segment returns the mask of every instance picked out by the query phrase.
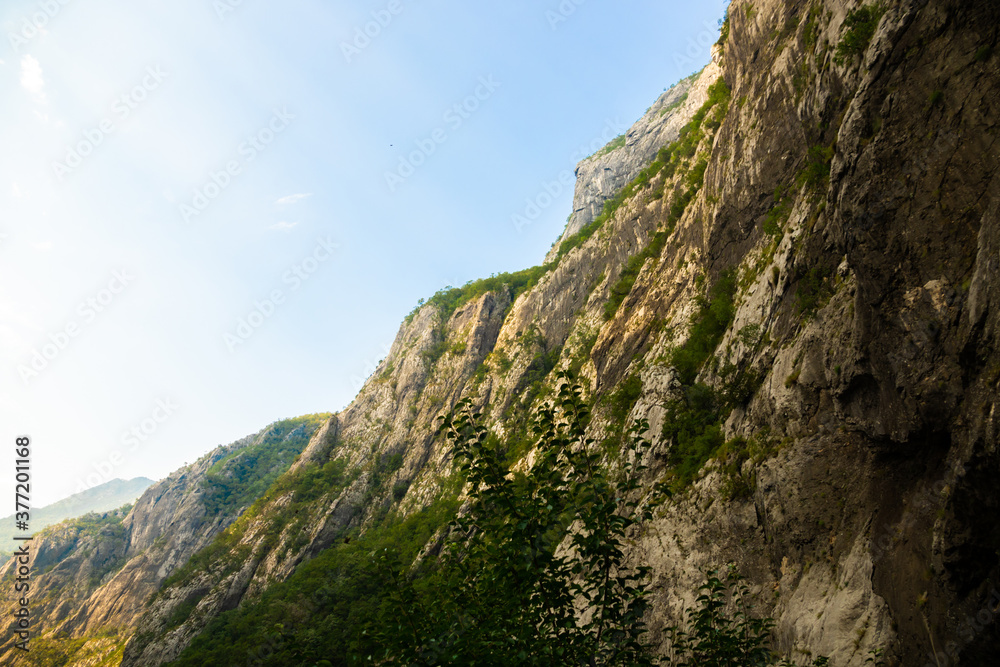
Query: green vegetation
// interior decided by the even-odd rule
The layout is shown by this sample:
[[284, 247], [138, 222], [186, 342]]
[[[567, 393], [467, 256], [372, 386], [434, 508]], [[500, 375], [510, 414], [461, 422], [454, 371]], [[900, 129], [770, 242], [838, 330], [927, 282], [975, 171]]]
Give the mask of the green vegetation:
[[886, 6], [880, 2], [858, 8], [849, 12], [841, 28], [842, 34], [835, 51], [834, 61], [841, 65], [847, 62], [852, 62], [855, 58], [864, 54], [873, 38], [879, 23], [886, 10]]
[[446, 339], [448, 320], [457, 309], [489, 292], [507, 292], [512, 302], [522, 293], [532, 288], [543, 276], [554, 268], [555, 264], [551, 263], [527, 269], [514, 273], [495, 274], [487, 278], [469, 282], [461, 288], [447, 288], [439, 291], [426, 301], [420, 300], [417, 306], [407, 317], [405, 321], [410, 323], [422, 307], [432, 305], [436, 310], [435, 342], [427, 349], [421, 352], [421, 356], [432, 366], [446, 353], [461, 354], [465, 352], [465, 343], [460, 341], [450, 346]]
[[[675, 626], [668, 629], [673, 656], [666, 664], [672, 667], [772, 667], [794, 667], [794, 663], [786, 659], [779, 663], [768, 645], [775, 624], [773, 618], [756, 618], [749, 603], [750, 592], [735, 568], [730, 566], [725, 574], [720, 575], [715, 571], [709, 571], [693, 608], [685, 609], [686, 630]], [[826, 657], [817, 657], [810, 663], [810, 667], [825, 667], [830, 663]]]
[[[599, 468], [599, 454], [583, 434], [588, 415], [580, 387], [563, 382], [555, 405], [539, 411], [532, 425], [540, 455], [528, 471], [511, 477], [503, 447], [489, 436], [466, 402], [445, 425], [461, 475], [469, 484], [469, 511], [451, 523], [455, 541], [446, 544], [440, 561], [432, 557], [410, 567], [423, 545], [456, 514], [457, 486], [428, 509], [405, 518], [385, 518], [364, 533], [331, 547], [299, 568], [287, 581], [271, 586], [258, 603], [224, 613], [210, 623], [173, 665], [221, 665], [235, 662], [274, 665], [358, 665], [362, 664], [449, 665], [489, 664], [548, 665], [635, 665], [654, 664], [643, 641], [648, 568], [626, 568], [622, 546], [628, 528], [649, 517], [653, 506], [633, 499], [643, 467], [637, 465], [613, 475]], [[555, 549], [573, 524], [572, 554], [557, 555]], [[633, 434], [629, 447], [639, 455], [650, 445]], [[592, 612], [585, 620], [578, 617], [575, 601], [583, 599]]]
[[[505, 440], [490, 434], [466, 400], [444, 422], [443, 431], [453, 449], [457, 475], [429, 508], [404, 518], [387, 503], [364, 527], [337, 535], [332, 545], [265, 592], [259, 600], [217, 616], [173, 665], [267, 664], [272, 665], [466, 665], [473, 664], [562, 665], [653, 665], [643, 623], [649, 589], [648, 567], [625, 567], [623, 549], [627, 533], [649, 518], [660, 498], [638, 494], [647, 423], [637, 421], [621, 440], [620, 468], [605, 469], [602, 449], [584, 435], [590, 416], [583, 389], [563, 373], [556, 383], [545, 384], [563, 351], [532, 329], [521, 342], [534, 355], [521, 382], [524, 399]], [[723, 442], [721, 423], [734, 401], [728, 387], [720, 392], [695, 382], [734, 320], [736, 277], [727, 270], [698, 302], [687, 341], [669, 355], [684, 387], [683, 398], [669, 406], [664, 432], [675, 443], [670, 455], [676, 487], [690, 482], [709, 456], [725, 457], [728, 465], [739, 467], [753, 449], [744, 441]], [[251, 555], [238, 546], [252, 522], [266, 521], [264, 546], [256, 557], [273, 548], [283, 531], [292, 536], [320, 498], [332, 498], [360, 474], [337, 459], [323, 466], [310, 465], [279, 478], [227, 531], [168, 580], [166, 586], [188, 581], [198, 572], [211, 571], [215, 579], [241, 565]], [[771, 620], [753, 618], [744, 606], [730, 619], [724, 613], [727, 604], [747, 597], [734, 578], [709, 580], [685, 631], [674, 628], [671, 665], [773, 664], [772, 654], [765, 649]], [[622, 205], [662, 173], [663, 180], [679, 175], [668, 213], [677, 220], [704, 182], [709, 157], [698, 154], [704, 138], [722, 124], [731, 96], [722, 79], [710, 89], [709, 99], [672, 145], [659, 151], [656, 160], [608, 202], [599, 218], [559, 246], [559, 258], [584, 242]], [[507, 290], [515, 298], [553, 268], [551, 264], [443, 290], [418, 306], [434, 304], [439, 324], [466, 303], [489, 291]], [[376, 488], [371, 492], [399, 501], [410, 486], [393, 475], [403, 464], [399, 451], [373, 456], [366, 471]], [[612, 291], [612, 314], [631, 290], [645, 260], [661, 254], [671, 228], [656, 230], [646, 248], [629, 260]], [[641, 375], [634, 371], [607, 398], [608, 413], [623, 426], [642, 391]], [[529, 417], [529, 411], [542, 388], [556, 395]], [[460, 352], [441, 337], [429, 356]], [[511, 467], [529, 447], [537, 451], [530, 467]], [[580, 357], [585, 360], [597, 337], [593, 332], [581, 340]], [[465, 483], [469, 501], [457, 519], [459, 485]], [[195, 606], [180, 604], [171, 622], [182, 622]], [[758, 343], [759, 329], [744, 328], [746, 346]], [[274, 500], [289, 495], [280, 512], [264, 511]], [[489, 365], [509, 369], [511, 361], [498, 355]], [[731, 491], [741, 498], [751, 482]], [[739, 375], [727, 366], [719, 377]], [[556, 552], [565, 541], [573, 548]]]
[[[383, 520], [360, 535], [340, 541], [297, 569], [288, 580], [272, 585], [256, 604], [243, 606], [216, 617], [173, 664], [177, 667], [240, 664], [275, 665], [353, 665], [372, 664], [368, 657], [377, 649], [375, 634], [395, 621], [392, 598], [397, 592], [394, 577], [400, 575], [432, 536], [452, 519], [457, 509], [457, 489], [452, 489], [430, 506], [407, 517], [394, 516]], [[424, 577], [413, 584], [418, 589], [433, 582], [432, 577]], [[394, 576], [386, 578], [386, 568], [393, 568]]]
[[449, 349], [449, 345], [445, 339], [441, 338], [425, 350], [421, 352], [421, 357], [428, 362], [428, 366], [433, 366]]
[[675, 110], [681, 106], [688, 98], [690, 92], [685, 92], [674, 102], [660, 109], [659, 116], [661, 117]]
[[598, 337], [599, 333], [598, 329], [592, 330], [581, 330], [578, 334], [579, 345], [576, 352], [571, 359], [568, 368], [570, 375], [576, 377], [584, 365], [590, 358], [591, 353]]
[[30, 659], [25, 663], [37, 667], [61, 667], [72, 664], [85, 664], [94, 667], [110, 667], [119, 665], [127, 638], [116, 627], [91, 635], [75, 638], [63, 633], [49, 635], [33, 636], [30, 645]]
[[533, 396], [537, 394], [544, 380], [555, 367], [561, 355], [562, 346], [550, 346], [544, 337], [536, 328], [532, 327], [522, 338], [522, 345], [528, 350], [534, 350], [534, 354], [523, 376], [515, 393], [527, 394], [527, 398], [522, 400], [526, 406], [531, 406]]
[[626, 145], [626, 133], [624, 133], [619, 135], [606, 145], [591, 156], [591, 158], [598, 158], [608, 154]]
[[623, 381], [619, 385], [608, 397], [608, 403], [612, 421], [623, 426], [641, 394], [642, 386], [641, 376], [639, 372], [634, 372]]
[[276, 479], [289, 468], [297, 455], [305, 448], [312, 436], [330, 416], [329, 412], [309, 415], [277, 422], [268, 427], [259, 442], [232, 452], [211, 466], [202, 482], [206, 510], [209, 515], [232, 515], [249, 506], [269, 489]]
[[771, 237], [779, 243], [783, 237], [784, 233], [784, 226], [790, 216], [793, 206], [793, 199], [788, 193], [786, 188], [779, 186], [774, 193], [774, 205], [765, 218], [763, 226], [763, 232]]
[[819, 146], [811, 146], [807, 153], [805, 166], [798, 176], [798, 183], [803, 183], [813, 190], [825, 189], [829, 182], [830, 167], [834, 152], [833, 147]]
[[623, 204], [648, 183], [649, 177], [647, 168], [628, 184], [612, 197], [604, 202], [602, 213], [572, 236], [564, 240], [560, 245], [556, 262], [572, 250], [580, 246], [594, 234]]
[[640, 272], [647, 259], [659, 257], [669, 235], [665, 229], [656, 232], [650, 242], [643, 251], [630, 258], [623, 269], [618, 280], [612, 288], [609, 299], [604, 306], [604, 319], [609, 320], [614, 316], [620, 305], [631, 291]]
[[783, 22], [780, 28], [776, 28], [771, 34], [771, 39], [777, 39], [777, 52], [779, 55], [786, 45], [788, 39], [795, 34], [800, 22], [798, 9], [788, 5], [786, 8], [787, 13]]
[[[275, 545], [282, 530], [291, 523], [293, 527], [302, 525], [307, 515], [308, 505], [325, 494], [335, 493], [351, 483], [360, 472], [356, 471], [348, 475], [343, 460], [338, 459], [322, 465], [307, 465], [278, 479], [240, 518], [221, 533], [207, 546], [195, 553], [187, 562], [168, 577], [161, 586], [160, 592], [172, 586], [189, 583], [200, 573], [211, 572], [220, 578], [238, 570], [250, 555], [250, 547], [241, 542], [251, 524], [263, 515], [263, 510], [275, 499], [287, 494], [291, 496], [290, 502], [279, 513], [267, 515], [268, 524], [264, 531], [265, 540], [262, 550], [267, 551]], [[305, 545], [306, 535], [293, 531], [301, 540], [291, 546], [299, 548]]]
[[547, 273], [553, 268], [555, 264], [547, 264], [512, 273], [494, 274], [488, 278], [471, 281], [459, 288], [449, 287], [439, 291], [426, 301], [421, 300], [413, 311], [404, 319], [408, 325], [424, 305], [431, 305], [439, 310], [439, 317], [445, 321], [459, 308], [469, 302], [489, 292], [500, 292], [506, 290], [513, 300], [536, 284]]
[[[785, 186], [779, 186], [774, 193], [774, 205], [765, 217], [762, 228], [763, 233], [769, 239], [752, 266], [747, 267], [740, 280], [740, 288], [746, 290], [768, 265], [772, 265], [774, 256], [784, 237], [785, 227], [793, 209], [794, 198]], [[772, 279], [776, 284], [780, 274], [780, 269], [776, 266], [772, 266]]]
[[[531, 428], [537, 455], [530, 467], [512, 474], [506, 447], [488, 431], [466, 400], [443, 425], [459, 475], [444, 481], [439, 499], [423, 510], [405, 517], [392, 513], [376, 519], [362, 534], [354, 529], [284, 580], [271, 586], [255, 604], [242, 605], [215, 618], [172, 665], [184, 667], [238, 664], [297, 665], [609, 665], [780, 665], [767, 645], [774, 621], [752, 615], [749, 592], [732, 568], [723, 578], [710, 571], [694, 608], [685, 611], [684, 627], [669, 628], [670, 657], [660, 661], [650, 653], [644, 621], [650, 589], [648, 566], [626, 567], [623, 547], [630, 530], [650, 518], [662, 495], [642, 497], [638, 480], [646, 469], [639, 463], [650, 446], [640, 435], [649, 425], [637, 420], [628, 433], [622, 469], [604, 469], [600, 449], [584, 434], [590, 415], [581, 387], [564, 374], [554, 401], [536, 413]], [[626, 415], [640, 388], [636, 374], [624, 382], [611, 403], [616, 415]], [[395, 453], [380, 457], [375, 466], [391, 471], [401, 462]], [[459, 486], [464, 483], [469, 493], [465, 511], [456, 518]], [[171, 623], [182, 622], [195, 606], [190, 602], [180, 605]], [[742, 441], [731, 441], [744, 458], [753, 447]], [[556, 551], [565, 540], [573, 548]], [[827, 664], [819, 657], [813, 667]]]
[[[665, 481], [673, 491], [681, 491], [696, 479], [699, 471], [709, 459], [725, 457], [727, 444], [722, 431], [722, 423], [733, 408], [749, 401], [759, 388], [760, 376], [752, 369], [741, 369], [727, 362], [718, 372], [723, 385], [720, 391], [696, 381], [698, 374], [711, 358], [718, 368], [718, 359], [712, 356], [732, 322], [735, 312], [736, 279], [733, 270], [726, 270], [706, 296], [699, 298], [697, 310], [692, 317], [692, 324], [687, 341], [671, 353], [668, 361], [675, 368], [682, 386], [681, 397], [668, 403], [662, 434], [673, 444], [667, 458], [671, 468]], [[740, 330], [739, 338], [748, 347], [758, 342], [760, 325], [750, 325]]]
[[712, 355], [732, 321], [735, 313], [734, 301], [736, 290], [735, 272], [727, 270], [721, 276], [707, 296], [698, 298], [696, 313], [692, 317], [692, 324], [687, 341], [670, 355], [670, 363], [677, 370], [681, 383], [686, 386], [692, 386], [702, 366]]
[[[658, 152], [655, 160], [617, 195], [611, 208], [606, 203], [605, 210], [607, 215], [594, 221], [598, 227], [626, 200], [662, 171], [665, 175], [651, 196], [654, 200], [663, 197], [666, 180], [695, 155], [702, 140], [705, 136], [702, 126], [705, 122], [714, 129], [718, 127], [728, 110], [731, 94], [723, 79], [719, 78], [710, 88], [707, 100], [680, 132], [678, 140]], [[666, 228], [656, 231], [645, 249], [628, 260], [604, 307], [604, 316], [607, 321], [611, 319], [630, 292], [646, 259], [659, 257], [670, 235], [696, 193], [702, 186], [709, 161], [707, 157], [702, 157], [687, 172], [682, 187], [674, 195], [669, 209]], [[564, 242], [564, 247], [576, 238], [572, 237]], [[708, 115], [714, 107], [715, 113]]]
[[672, 468], [670, 475], [673, 489], [679, 491], [695, 480], [700, 469], [725, 443], [721, 425], [724, 407], [717, 393], [710, 387], [700, 383], [684, 387], [682, 399], [669, 403], [664, 421], [663, 436], [672, 442], [668, 460]]
[[[723, 18], [720, 22], [720, 36], [716, 43], [719, 46], [724, 48], [729, 36], [730, 30], [730, 19], [727, 5]], [[748, 5], [748, 17], [750, 10]]]
[[180, 626], [188, 619], [196, 607], [200, 598], [193, 597], [188, 599], [176, 606], [167, 620], [166, 627], [168, 631]]
[[[708, 90], [708, 99], [681, 131], [677, 141], [659, 150], [653, 162], [644, 169], [628, 184], [613, 197], [605, 202], [602, 213], [576, 233], [561, 243], [556, 261], [588, 240], [623, 204], [648, 185], [651, 180], [663, 171], [664, 181], [653, 191], [652, 199], [660, 199], [664, 193], [665, 180], [675, 174], [680, 167], [696, 154], [699, 144], [705, 136], [703, 125], [713, 130], [718, 128], [728, 111], [731, 93], [721, 76]], [[697, 166], [695, 175], [689, 183], [689, 189], [674, 200], [674, 207], [679, 206], [679, 213], [672, 206], [670, 220], [677, 221], [696, 190], [703, 182], [705, 167]]]
[[796, 304], [798, 312], [805, 318], [809, 318], [830, 299], [833, 293], [829, 280], [830, 272], [827, 268], [820, 266], [813, 266], [800, 278], [796, 293]]
[[804, 29], [804, 40], [806, 45], [810, 51], [814, 50], [818, 42], [819, 36], [821, 29], [819, 22], [822, 15], [822, 5], [816, 4], [810, 8]]
[[[88, 573], [87, 585], [92, 588], [96, 588], [105, 576], [120, 569], [125, 563], [124, 557], [115, 554], [124, 554], [126, 542], [125, 529], [122, 522], [132, 508], [132, 504], [128, 504], [110, 512], [92, 512], [74, 519], [68, 519], [45, 529], [42, 534], [59, 533], [77, 547], [88, 549], [98, 545], [112, 555], [102, 561]], [[15, 573], [13, 569], [5, 575], [3, 582], [12, 584]], [[59, 564], [57, 559], [39, 573], [44, 574]]]
[[124, 519], [134, 506], [130, 503], [117, 510], [105, 513], [90, 513], [76, 519], [68, 520], [62, 524], [74, 528], [77, 532], [77, 538], [103, 536], [124, 536], [124, 530], [121, 526]]
[[504, 428], [510, 434], [506, 448], [508, 460], [512, 464], [521, 458], [535, 443], [531, 435], [530, 413], [533, 406], [540, 400], [545, 398], [552, 389], [545, 386], [545, 381], [556, 366], [562, 354], [563, 346], [550, 346], [543, 335], [533, 327], [522, 335], [520, 343], [525, 352], [532, 354], [532, 358], [513, 393], [519, 397], [510, 403], [503, 414], [506, 421]]
[[[390, 665], [654, 665], [644, 640], [648, 567], [627, 568], [622, 547], [628, 529], [651, 516], [652, 505], [633, 500], [643, 465], [630, 465], [615, 476], [599, 467], [600, 454], [583, 433], [589, 413], [580, 388], [563, 381], [554, 404], [538, 411], [532, 429], [537, 441], [537, 458], [526, 472], [510, 476], [505, 455], [467, 403], [445, 424], [449, 441], [454, 445], [456, 462], [469, 484], [470, 507], [452, 525], [464, 538], [445, 549], [435, 586], [422, 588], [400, 577], [394, 622], [382, 631], [378, 643], [386, 652], [373, 660]], [[628, 448], [634, 455], [622, 460], [639, 460], [649, 444], [637, 435], [646, 425], [636, 422]], [[573, 548], [563, 555], [555, 548], [567, 536]], [[575, 602], [582, 601], [590, 613], [580, 618]]]

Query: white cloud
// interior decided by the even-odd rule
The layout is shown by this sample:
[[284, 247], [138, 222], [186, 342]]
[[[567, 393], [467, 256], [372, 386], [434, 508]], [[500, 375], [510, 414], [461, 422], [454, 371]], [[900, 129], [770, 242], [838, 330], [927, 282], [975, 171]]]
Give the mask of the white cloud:
[[312, 193], [299, 193], [280, 198], [275, 203], [279, 205], [294, 204], [312, 195]]
[[270, 226], [269, 229], [288, 232], [300, 223], [296, 222], [292, 222], [282, 221]]
[[42, 252], [46, 252], [52, 249], [53, 245], [52, 241], [46, 240], [47, 241], [37, 242], [31, 243], [31, 246], [37, 250]]
[[19, 198], [23, 195], [17, 183], [12, 183], [12, 189], [11, 193], [14, 198]]
[[45, 83], [41, 66], [37, 59], [30, 55], [24, 55], [21, 60], [21, 84], [32, 96], [36, 103], [43, 104], [47, 101], [44, 90]]

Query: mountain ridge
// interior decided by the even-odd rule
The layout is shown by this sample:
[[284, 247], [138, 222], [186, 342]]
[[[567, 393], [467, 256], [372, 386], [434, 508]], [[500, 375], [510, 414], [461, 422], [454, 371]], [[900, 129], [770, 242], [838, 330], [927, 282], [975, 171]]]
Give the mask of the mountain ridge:
[[[128, 480], [114, 479], [90, 488], [45, 506], [33, 509], [31, 513], [31, 531], [36, 532], [55, 524], [91, 513], [104, 513], [118, 508], [130, 503], [139, 497], [154, 481], [143, 476]], [[11, 515], [0, 519], [0, 537], [0, 552], [12, 553], [17, 547], [13, 539], [16, 531], [13, 529], [15, 516]]]

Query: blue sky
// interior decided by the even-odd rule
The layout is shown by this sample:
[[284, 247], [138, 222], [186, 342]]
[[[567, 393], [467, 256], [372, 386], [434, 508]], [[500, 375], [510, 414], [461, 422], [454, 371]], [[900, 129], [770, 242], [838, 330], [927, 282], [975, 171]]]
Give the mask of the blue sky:
[[[354, 2], [229, 0], [25, 0], [4, 2], [0, 11], [0, 136], [6, 149], [0, 163], [0, 437], [9, 444], [25, 433], [33, 438], [33, 505], [45, 505], [95, 482], [142, 475], [157, 478], [276, 419], [344, 408], [391, 343], [401, 320], [419, 300], [445, 286], [538, 264], [561, 231], [571, 207], [571, 187], [548, 203], [543, 193], [581, 158], [632, 124], [665, 88], [706, 64], [725, 2], [554, 0], [481, 3], [394, 0]], [[528, 226], [512, 224], [532, 200], [546, 204]], [[10, 474], [2, 474], [4, 493], [13, 493]]]

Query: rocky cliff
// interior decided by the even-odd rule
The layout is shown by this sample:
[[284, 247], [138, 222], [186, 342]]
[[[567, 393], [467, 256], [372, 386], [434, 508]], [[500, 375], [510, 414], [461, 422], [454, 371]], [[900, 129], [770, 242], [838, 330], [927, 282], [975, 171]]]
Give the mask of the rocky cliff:
[[626, 185], [651, 162], [660, 148], [676, 140], [681, 129], [707, 98], [707, 88], [718, 76], [718, 65], [713, 62], [700, 72], [684, 79], [663, 93], [639, 120], [624, 133], [599, 151], [580, 162], [576, 168], [576, 187], [574, 192], [573, 209], [561, 239], [569, 238], [600, 215], [606, 202]]
[[[226, 446], [218, 447], [202, 458], [149, 487], [134, 504], [112, 512], [92, 514], [55, 525], [39, 533], [31, 544], [33, 579], [31, 596], [34, 627], [41, 628], [28, 655], [12, 649], [11, 622], [5, 622], [4, 642], [0, 649], [5, 664], [31, 664], [42, 656], [67, 653], [62, 638], [73, 637], [81, 640], [66, 657], [76, 654], [82, 664], [118, 664], [125, 639], [150, 598], [169, 575], [202, 548], [206, 547], [254, 501], [254, 486], [267, 488], [274, 479], [287, 470], [328, 414], [283, 421]], [[11, 560], [0, 572], [3, 585], [12, 587], [15, 567]], [[238, 484], [240, 489], [234, 493], [228, 486]]]
[[[438, 418], [469, 397], [514, 455], [530, 455], [527, 416], [551, 394], [558, 368], [582, 377], [595, 413], [588, 429], [612, 456], [625, 420], [648, 418], [653, 445], [645, 484], [673, 487], [675, 496], [631, 537], [630, 559], [652, 567], [651, 640], [666, 652], [665, 628], [676, 622], [706, 569], [735, 562], [747, 578], [760, 610], [776, 619], [776, 647], [787, 656], [829, 655], [832, 665], [860, 667], [877, 648], [892, 665], [947, 664], [993, 664], [1000, 645], [1000, 533], [992, 516], [999, 503], [996, 398], [1000, 359], [996, 343], [1000, 312], [1000, 185], [996, 142], [1000, 79], [996, 48], [1000, 8], [990, 0], [902, 0], [869, 7], [844, 0], [733, 2], [712, 65], [658, 102], [626, 137], [580, 165], [573, 223], [542, 266], [437, 294], [403, 322], [390, 352], [350, 406], [322, 424], [291, 469], [235, 520], [217, 522], [214, 540], [169, 576], [149, 579], [149, 606], [120, 608], [108, 597], [76, 614], [66, 631], [80, 638], [120, 619], [128, 637], [122, 665], [204, 664], [213, 641], [224, 643], [232, 664], [313, 664], [323, 640], [314, 619], [324, 604], [303, 592], [319, 574], [334, 591], [339, 570], [320, 570], [351, 542], [458, 496]], [[58, 561], [74, 572], [78, 546]], [[126, 521], [132, 532], [142, 529], [137, 506]]]

